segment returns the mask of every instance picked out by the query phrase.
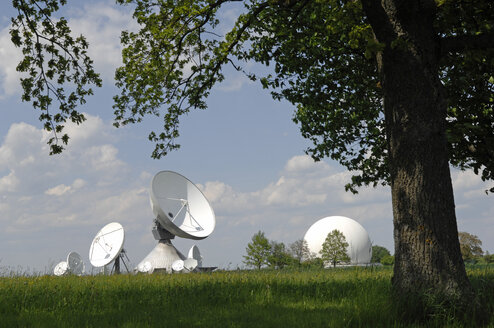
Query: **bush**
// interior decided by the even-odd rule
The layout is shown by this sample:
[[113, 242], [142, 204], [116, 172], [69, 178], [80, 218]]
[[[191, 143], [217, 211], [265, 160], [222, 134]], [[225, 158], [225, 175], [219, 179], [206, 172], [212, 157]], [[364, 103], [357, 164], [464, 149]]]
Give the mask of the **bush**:
[[302, 267], [305, 268], [322, 268], [324, 267], [324, 263], [322, 259], [320, 258], [313, 258], [302, 262]]
[[394, 263], [394, 256], [390, 255], [385, 255], [387, 256], [383, 256], [381, 260], [381, 264], [386, 265], [393, 265]]
[[372, 246], [372, 254], [371, 263], [381, 263], [381, 259], [385, 256], [389, 256], [391, 255], [389, 251], [384, 247], [376, 245]]

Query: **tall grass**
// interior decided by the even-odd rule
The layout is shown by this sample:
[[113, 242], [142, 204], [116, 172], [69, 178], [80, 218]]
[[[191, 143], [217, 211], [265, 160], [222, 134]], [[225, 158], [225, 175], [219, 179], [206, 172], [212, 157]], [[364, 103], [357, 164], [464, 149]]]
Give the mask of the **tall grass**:
[[[45, 276], [0, 278], [0, 327], [228, 327], [390, 327], [421, 326], [417, 324], [407, 324], [400, 322], [400, 315], [395, 311], [390, 298], [392, 269], [386, 268], [347, 268], [343, 269], [299, 271], [229, 271], [204, 274], [91, 276], [71, 276], [63, 277]], [[477, 289], [493, 286], [494, 269], [469, 271], [472, 282]], [[494, 307], [494, 290], [484, 291], [483, 300], [492, 311]], [[442, 326], [445, 322], [430, 321], [427, 326]], [[460, 326], [464, 324], [450, 319], [447, 325]], [[494, 318], [487, 324], [494, 328]]]

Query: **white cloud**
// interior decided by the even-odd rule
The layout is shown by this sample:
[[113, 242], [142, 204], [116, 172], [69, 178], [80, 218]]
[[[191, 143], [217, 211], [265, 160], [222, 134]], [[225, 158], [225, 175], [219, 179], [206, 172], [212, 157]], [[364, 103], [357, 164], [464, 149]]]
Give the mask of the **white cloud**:
[[63, 184], [59, 184], [61, 185], [56, 186], [45, 191], [45, 194], [48, 195], [60, 196], [64, 194], [69, 191], [70, 191], [71, 187]]
[[[227, 79], [217, 86], [217, 89], [221, 91], [226, 92], [238, 91], [242, 89], [246, 84], [252, 84], [253, 82], [246, 77], [244, 73], [238, 72], [237, 73], [236, 71], [229, 74], [228, 79]], [[229, 72], [231, 68], [227, 67], [226, 66], [226, 71]], [[245, 68], [246, 71], [249, 68]]]
[[89, 56], [94, 60], [96, 71], [101, 73], [104, 78], [109, 81], [113, 80], [115, 69], [122, 64], [120, 37], [122, 30], [136, 30], [138, 26], [132, 16], [132, 12], [130, 6], [118, 6], [110, 2], [93, 2], [89, 4], [85, 3], [81, 9], [73, 10], [69, 22], [74, 34], [77, 35], [81, 34], [85, 36], [89, 43]]
[[285, 166], [285, 171], [290, 172], [297, 172], [304, 171], [317, 168], [315, 167], [317, 166], [326, 168], [327, 166], [328, 165], [323, 162], [316, 162], [310, 157], [306, 155], [299, 155], [301, 156], [296, 156], [290, 159]]
[[[344, 186], [349, 180], [350, 174], [339, 169], [335, 169], [326, 162], [314, 162], [309, 156], [295, 156], [288, 160], [282, 172], [282, 176], [275, 182], [270, 183], [260, 190], [249, 192], [240, 192], [235, 190], [230, 186], [220, 181], [208, 182], [201, 188], [212, 204], [216, 212], [230, 218], [224, 223], [234, 226], [241, 224], [248, 224], [257, 227], [261, 226], [267, 230], [278, 227], [297, 232], [300, 239], [310, 224], [325, 216], [338, 215], [347, 215], [361, 222], [370, 222], [384, 220], [391, 222], [391, 213], [390, 194], [387, 188], [372, 188], [362, 189], [361, 194], [355, 195], [344, 191]], [[368, 203], [373, 203], [373, 211], [368, 211]]]
[[[108, 135], [115, 134], [114, 128], [109, 124], [104, 124], [100, 118], [87, 115], [88, 119], [83, 126], [77, 126], [71, 123], [66, 125], [74, 142], [62, 155], [49, 156], [46, 144], [47, 133], [28, 124], [24, 123], [12, 124], [0, 147], [0, 172], [9, 172], [0, 178], [0, 191], [11, 193], [10, 203], [17, 206], [11, 206], [16, 213], [2, 213], [12, 218], [9, 224], [14, 225], [30, 222], [36, 217], [47, 224], [59, 222], [59, 216], [52, 216], [42, 214], [52, 212], [58, 203], [57, 197], [63, 196], [66, 203], [72, 202], [76, 203], [95, 196], [87, 193], [95, 186], [111, 186], [113, 182], [123, 184], [128, 173], [128, 166], [118, 158], [118, 149], [112, 144], [105, 143], [108, 139]], [[107, 197], [113, 196], [114, 190], [102, 188], [97, 195], [102, 201]], [[29, 207], [22, 206], [26, 199], [29, 203]], [[66, 213], [65, 218], [74, 216], [70, 213]], [[29, 211], [34, 211], [30, 215], [26, 216]], [[114, 135], [110, 140], [117, 140]], [[72, 197], [69, 201], [65, 197]]]
[[48, 189], [44, 192], [46, 195], [57, 196], [61, 196], [65, 194], [72, 193], [86, 185], [86, 181], [82, 179], [75, 179], [71, 186], [66, 186], [65, 184], [61, 184], [54, 187]]
[[46, 150], [45, 144], [43, 141], [43, 132], [31, 125], [24, 123], [16, 123], [11, 125], [4, 139], [3, 143], [0, 147], [0, 170], [8, 168], [12, 169], [12, 166], [18, 164], [17, 168], [22, 168], [33, 163], [33, 154], [40, 152], [40, 148], [44, 148]]
[[85, 114], [86, 120], [80, 125], [70, 123], [65, 125], [64, 132], [70, 136], [70, 141], [71, 148], [77, 148], [80, 146], [84, 147], [84, 145], [95, 143], [99, 141], [95, 139], [103, 137], [107, 141], [111, 136], [111, 131], [108, 131], [102, 119], [99, 117]]
[[21, 51], [13, 45], [10, 39], [10, 25], [0, 30], [0, 99], [14, 94], [20, 92], [20, 85], [19, 80], [20, 74], [16, 70], [16, 68], [21, 59], [22, 55]]
[[71, 187], [74, 189], [79, 189], [85, 186], [87, 182], [82, 179], [75, 179]]
[[0, 192], [11, 192], [15, 191], [19, 183], [19, 179], [16, 177], [15, 173], [12, 169], [9, 174], [4, 176], [0, 178]]
[[452, 172], [452, 178], [453, 188], [455, 192], [455, 198], [460, 199], [474, 199], [486, 193], [484, 192], [491, 187], [488, 183], [482, 181], [480, 176], [476, 175], [472, 170], [464, 171], [453, 169]]

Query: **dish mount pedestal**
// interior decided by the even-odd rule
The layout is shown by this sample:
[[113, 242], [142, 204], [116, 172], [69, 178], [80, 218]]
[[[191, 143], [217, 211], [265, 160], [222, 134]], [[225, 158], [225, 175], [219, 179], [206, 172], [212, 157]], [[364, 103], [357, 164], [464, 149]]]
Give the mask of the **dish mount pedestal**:
[[172, 273], [172, 264], [177, 260], [185, 260], [186, 258], [183, 254], [174, 247], [171, 240], [175, 238], [175, 235], [174, 235], [162, 227], [160, 223], [155, 218], [152, 232], [155, 239], [159, 241], [155, 247], [137, 266], [137, 270], [141, 272], [148, 272], [148, 273], [161, 271], [165, 271], [168, 273]]

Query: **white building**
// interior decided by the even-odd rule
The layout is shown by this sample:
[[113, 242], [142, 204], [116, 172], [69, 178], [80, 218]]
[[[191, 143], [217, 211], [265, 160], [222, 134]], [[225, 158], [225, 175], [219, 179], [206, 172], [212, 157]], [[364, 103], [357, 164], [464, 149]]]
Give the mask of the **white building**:
[[310, 252], [315, 253], [316, 257], [321, 257], [320, 251], [325, 240], [328, 234], [329, 233], [336, 229], [343, 233], [348, 244], [347, 253], [350, 258], [350, 264], [355, 265], [370, 264], [372, 253], [372, 245], [368, 233], [359, 223], [352, 219], [341, 216], [330, 216], [319, 220], [312, 225], [305, 234], [304, 238], [307, 242]]

